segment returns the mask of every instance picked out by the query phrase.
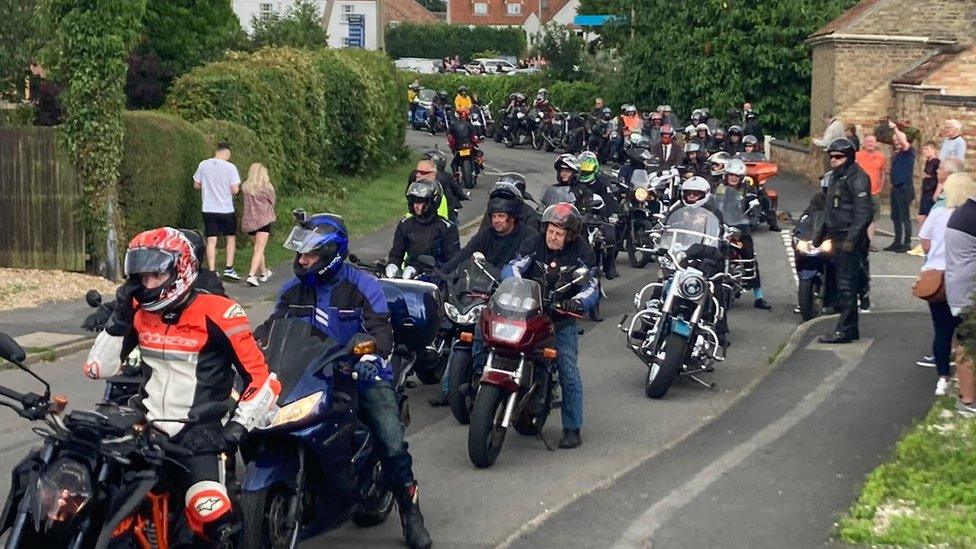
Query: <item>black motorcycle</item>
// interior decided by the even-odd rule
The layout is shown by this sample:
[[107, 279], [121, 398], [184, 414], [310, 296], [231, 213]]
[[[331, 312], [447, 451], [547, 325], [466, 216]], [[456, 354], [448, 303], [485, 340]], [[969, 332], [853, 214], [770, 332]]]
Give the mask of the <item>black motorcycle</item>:
[[[240, 542], [239, 530], [229, 529], [224, 539], [205, 545], [195, 539], [185, 522], [182, 494], [190, 483], [189, 472], [182, 463], [193, 453], [171, 442], [156, 426], [165, 423], [194, 424], [194, 418], [176, 420], [158, 419], [147, 421], [139, 411], [110, 402], [99, 403], [93, 411], [76, 410], [64, 415], [67, 398], [56, 394], [52, 399], [49, 384], [24, 364], [25, 351], [6, 334], [0, 334], [0, 356], [41, 382], [45, 388], [43, 394], [22, 393], [0, 386], [1, 403], [29, 421], [43, 423], [32, 430], [44, 439], [42, 447], [30, 453], [14, 469], [11, 487], [0, 522], [0, 532], [8, 534], [6, 548], [66, 547], [72, 549], [114, 547], [166, 549], [173, 547], [236, 547]], [[237, 441], [230, 441], [221, 458], [225, 464], [225, 483], [233, 503], [239, 492], [233, 465]], [[232, 411], [234, 400], [211, 403], [200, 415]]]
[[834, 244], [828, 238], [817, 246], [813, 244], [825, 217], [824, 210], [808, 210], [797, 221], [792, 234], [792, 244], [796, 273], [798, 281], [797, 298], [800, 315], [806, 321], [818, 317], [824, 310], [834, 305], [837, 292], [835, 274], [831, 259]]

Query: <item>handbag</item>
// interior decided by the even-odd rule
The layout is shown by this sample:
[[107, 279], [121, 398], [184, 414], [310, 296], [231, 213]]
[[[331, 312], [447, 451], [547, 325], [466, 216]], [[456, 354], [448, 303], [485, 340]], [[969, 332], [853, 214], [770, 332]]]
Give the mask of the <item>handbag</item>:
[[931, 269], [921, 271], [918, 276], [912, 287], [912, 292], [915, 297], [934, 303], [946, 302], [946, 297], [944, 283], [944, 270]]

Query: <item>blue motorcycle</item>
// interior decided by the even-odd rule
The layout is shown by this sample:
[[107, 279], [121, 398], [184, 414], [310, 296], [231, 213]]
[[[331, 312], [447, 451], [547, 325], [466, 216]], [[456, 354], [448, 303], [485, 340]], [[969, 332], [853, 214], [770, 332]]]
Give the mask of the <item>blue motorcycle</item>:
[[433, 103], [430, 109], [427, 120], [427, 126], [429, 134], [433, 136], [439, 132], [447, 132], [450, 126], [450, 122], [453, 117], [453, 110], [450, 106]]
[[419, 130], [427, 128], [429, 113], [436, 91], [428, 88], [422, 88], [414, 100], [414, 105], [413, 116], [410, 121], [411, 125], [414, 130]]
[[371, 526], [384, 522], [394, 507], [392, 491], [383, 482], [383, 471], [374, 436], [358, 415], [358, 399], [355, 383], [348, 374], [361, 355], [375, 352], [375, 342], [368, 334], [355, 334], [345, 346], [300, 318], [285, 317], [274, 321], [262, 348], [272, 371], [276, 373], [282, 386], [281, 406], [268, 426], [253, 430], [240, 450], [247, 466], [243, 477], [240, 504], [245, 549], [272, 548], [294, 548], [299, 540], [338, 527], [349, 520], [360, 526]]

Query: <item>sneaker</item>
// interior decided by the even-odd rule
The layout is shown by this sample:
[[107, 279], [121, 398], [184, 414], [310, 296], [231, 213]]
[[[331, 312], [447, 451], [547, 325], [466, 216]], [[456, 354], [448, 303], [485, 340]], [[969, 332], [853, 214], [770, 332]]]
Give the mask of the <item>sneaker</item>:
[[242, 279], [236, 272], [233, 267], [227, 267], [223, 273], [223, 277], [238, 281]]
[[258, 287], [260, 284], [258, 278], [255, 276], [251, 275], [246, 278], [246, 283], [251, 286], [254, 287]]
[[866, 313], [871, 312], [870, 296], [867, 294], [859, 297], [859, 306], [860, 312]]
[[[916, 365], [920, 367], [929, 368], [936, 368], [935, 357], [931, 355], [926, 355], [916, 361]], [[954, 361], [950, 361], [950, 367], [955, 367], [956, 363]]]
[[885, 251], [896, 251], [900, 249], [901, 245], [896, 243], [892, 243], [892, 244], [882, 249]]
[[919, 245], [906, 252], [910, 255], [916, 256], [919, 257], [924, 257], [925, 253], [921, 245]]
[[801, 309], [798, 305], [793, 308], [793, 314], [797, 314], [798, 315], [802, 313]]
[[937, 384], [934, 392], [935, 396], [944, 396], [947, 394], [949, 387], [949, 381], [941, 376], [937, 382]]
[[271, 278], [271, 277], [273, 273], [270, 269], [268, 269], [263, 273], [259, 279], [261, 283], [266, 282]]
[[976, 416], [976, 408], [972, 403], [967, 405], [968, 404], [963, 403], [961, 399], [957, 398], [956, 400], [955, 409], [959, 414], [968, 417], [972, 417]]

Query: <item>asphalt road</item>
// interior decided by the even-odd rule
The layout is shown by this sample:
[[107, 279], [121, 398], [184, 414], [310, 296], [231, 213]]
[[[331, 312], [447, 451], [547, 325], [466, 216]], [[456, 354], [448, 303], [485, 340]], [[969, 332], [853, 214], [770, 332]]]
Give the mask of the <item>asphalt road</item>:
[[[774, 360], [800, 321], [793, 313], [795, 286], [781, 235], [760, 230], [755, 238], [761, 264], [766, 296], [774, 308], [771, 312], [755, 310], [748, 295], [735, 304], [730, 314], [732, 346], [727, 360], [707, 377], [718, 384], [712, 391], [680, 380], [663, 401], [649, 401], [642, 392], [643, 367], [627, 349], [615, 322], [632, 311], [633, 294], [654, 277], [653, 265], [643, 270], [630, 269], [623, 254], [618, 261], [621, 277], [604, 285], [609, 298], [603, 303], [604, 324], [585, 323], [579, 360], [585, 392], [584, 446], [576, 450], [548, 452], [541, 442], [513, 434], [508, 438], [498, 462], [490, 470], [475, 470], [466, 454], [467, 428], [456, 423], [446, 408], [430, 409], [425, 402], [439, 390], [433, 386], [417, 387], [410, 395], [413, 422], [407, 434], [421, 488], [421, 503], [433, 538], [439, 547], [491, 547], [511, 542], [565, 518], [578, 502], [591, 502], [589, 494], [611, 492], [630, 484], [631, 475], [670, 449], [676, 451], [719, 418], [749, 392], [760, 399]], [[486, 155], [489, 172], [519, 170], [529, 179], [529, 191], [538, 196], [552, 178], [554, 155], [528, 150], [508, 150], [489, 143]], [[103, 387], [80, 376], [83, 352], [37, 367], [58, 392], [67, 393], [75, 407], [87, 407], [98, 398]], [[393, 516], [385, 524], [367, 529], [344, 527], [304, 543], [302, 547], [401, 547], [400, 522]], [[9, 483], [7, 472], [36, 438], [22, 421], [7, 410], [0, 410], [0, 462], [0, 490], [5, 494]], [[873, 291], [875, 310], [909, 309], [923, 311], [907, 297], [907, 278], [876, 279]], [[801, 210], [814, 190], [795, 178], [778, 177], [770, 185], [779, 191], [783, 209]], [[365, 258], [381, 257], [388, 249], [392, 227], [354, 242], [353, 251]], [[917, 262], [887, 253], [873, 260], [876, 273], [903, 277], [917, 270]], [[481, 214], [489, 176], [485, 175], [462, 214], [462, 223]], [[247, 301], [252, 323], [262, 321], [272, 304], [252, 293]], [[33, 386], [20, 371], [0, 372], [0, 384], [22, 389]], [[445, 140], [409, 131], [408, 144], [417, 149], [438, 143], [443, 149]], [[613, 511], [589, 507], [575, 531]], [[554, 547], [572, 543], [542, 536], [519, 543]], [[551, 440], [559, 435], [558, 411], [547, 424], [546, 435]], [[808, 348], [797, 348], [795, 361], [807, 360]], [[713, 530], [709, 521], [695, 519], [699, 529]], [[829, 332], [829, 320], [810, 331]], [[916, 337], [918, 345], [903, 345], [921, 350], [926, 340]], [[600, 539], [618, 540], [624, 529]], [[844, 478], [848, 490], [858, 479]], [[867, 327], [861, 333], [870, 338], [873, 329]], [[893, 358], [916, 355], [909, 350]], [[886, 341], [891, 333], [876, 336]], [[233, 287], [232, 294], [245, 292]], [[25, 312], [25, 324], [32, 316]]]

